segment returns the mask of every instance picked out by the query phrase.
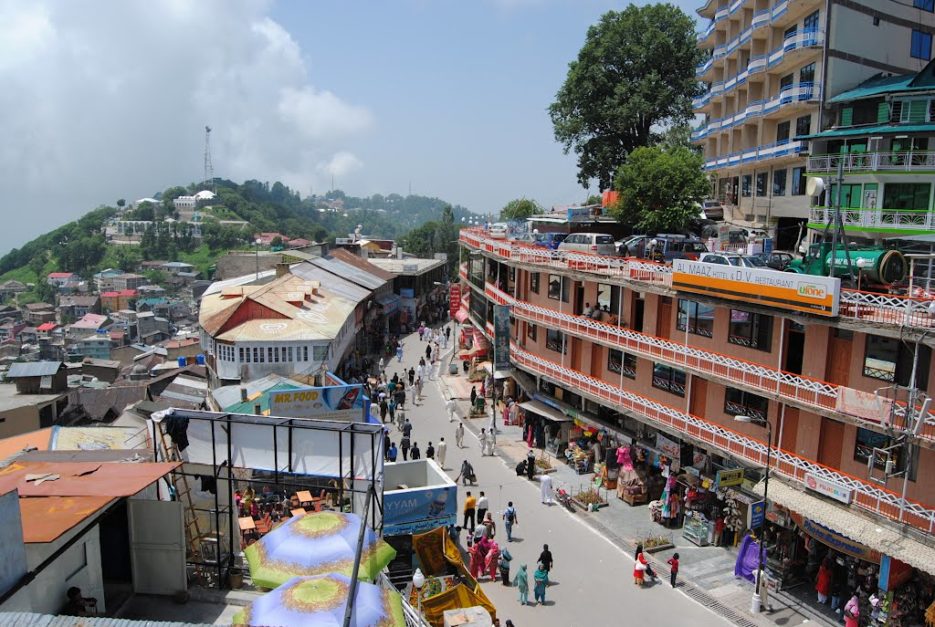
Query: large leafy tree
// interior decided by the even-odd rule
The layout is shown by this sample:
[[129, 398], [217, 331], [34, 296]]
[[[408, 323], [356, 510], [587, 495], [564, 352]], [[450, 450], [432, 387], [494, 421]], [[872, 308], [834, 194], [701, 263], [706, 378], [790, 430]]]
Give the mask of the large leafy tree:
[[698, 202], [703, 199], [708, 189], [708, 184], [702, 168], [702, 156], [683, 146], [668, 147], [662, 146], [636, 148], [617, 172], [614, 188], [620, 192], [620, 197], [613, 211], [620, 221], [643, 231], [652, 232], [679, 231], [685, 228], [691, 219], [699, 215]]
[[512, 200], [505, 205], [501, 211], [500, 215], [501, 219], [508, 220], [523, 220], [533, 215], [542, 213], [541, 207], [533, 200], [523, 198]]
[[632, 150], [655, 142], [654, 129], [660, 126], [683, 123], [691, 118], [691, 99], [700, 88], [694, 74], [701, 54], [696, 45], [693, 20], [672, 4], [631, 5], [622, 11], [610, 11], [588, 30], [585, 43], [575, 60], [570, 63], [566, 79], [549, 110], [556, 140], [562, 144], [566, 153], [573, 150], [578, 156], [578, 180], [585, 188], [592, 179], [598, 179], [602, 189], [609, 188], [615, 172]]

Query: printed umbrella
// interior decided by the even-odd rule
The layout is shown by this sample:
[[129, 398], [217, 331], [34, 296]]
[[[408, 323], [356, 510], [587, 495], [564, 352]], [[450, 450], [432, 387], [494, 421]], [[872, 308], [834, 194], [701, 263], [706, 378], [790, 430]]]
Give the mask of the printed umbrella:
[[[245, 556], [248, 561], [253, 584], [260, 587], [273, 589], [292, 577], [339, 573], [348, 576], [352, 575], [358, 536], [362, 522], [359, 515], [326, 511], [291, 518], [245, 549]], [[380, 572], [396, 555], [395, 550], [368, 528], [365, 533], [358, 578], [373, 581]]]
[[[277, 626], [290, 627], [304, 625], [313, 625], [317, 627], [342, 626], [345, 607], [349, 593], [350, 577], [336, 573], [311, 577], [295, 577], [288, 580], [283, 585], [261, 597], [235, 615], [233, 621], [234, 625], [251, 626]], [[399, 593], [370, 583], [359, 582], [352, 610], [351, 625], [355, 627], [406, 627]]]

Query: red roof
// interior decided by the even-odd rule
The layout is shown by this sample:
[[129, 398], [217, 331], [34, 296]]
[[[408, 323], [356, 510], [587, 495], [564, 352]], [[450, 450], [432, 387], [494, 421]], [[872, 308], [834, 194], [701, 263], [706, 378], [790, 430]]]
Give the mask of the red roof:
[[104, 292], [100, 295], [105, 298], [128, 297], [133, 297], [137, 296], [137, 290], [133, 289], [128, 289], [126, 290]]
[[70, 272], [53, 272], [48, 274], [48, 278], [57, 279], [65, 279], [74, 276], [74, 274]]
[[48, 322], [42, 324], [37, 327], [37, 331], [44, 332], [54, 330], [58, 325], [53, 322]]

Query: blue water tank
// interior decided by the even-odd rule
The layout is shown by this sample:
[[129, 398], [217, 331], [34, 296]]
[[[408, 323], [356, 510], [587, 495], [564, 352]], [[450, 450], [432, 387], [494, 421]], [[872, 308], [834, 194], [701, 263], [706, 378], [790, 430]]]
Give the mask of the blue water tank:
[[205, 365], [205, 355], [203, 354], [197, 354], [196, 357], [196, 361], [197, 365]]
[[177, 360], [178, 366], [179, 368], [183, 368], [186, 367], [186, 359], [184, 356], [180, 356]]

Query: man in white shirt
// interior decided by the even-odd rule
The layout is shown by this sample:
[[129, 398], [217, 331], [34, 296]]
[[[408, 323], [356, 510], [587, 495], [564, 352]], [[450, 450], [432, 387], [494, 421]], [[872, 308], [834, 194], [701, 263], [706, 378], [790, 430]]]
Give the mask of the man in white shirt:
[[448, 416], [449, 422], [454, 422], [455, 418], [456, 408], [456, 403], [452, 396], [446, 402], [446, 409]]
[[483, 521], [485, 517], [487, 511], [489, 507], [489, 501], [482, 490], [477, 501], [477, 516], [479, 521]]

